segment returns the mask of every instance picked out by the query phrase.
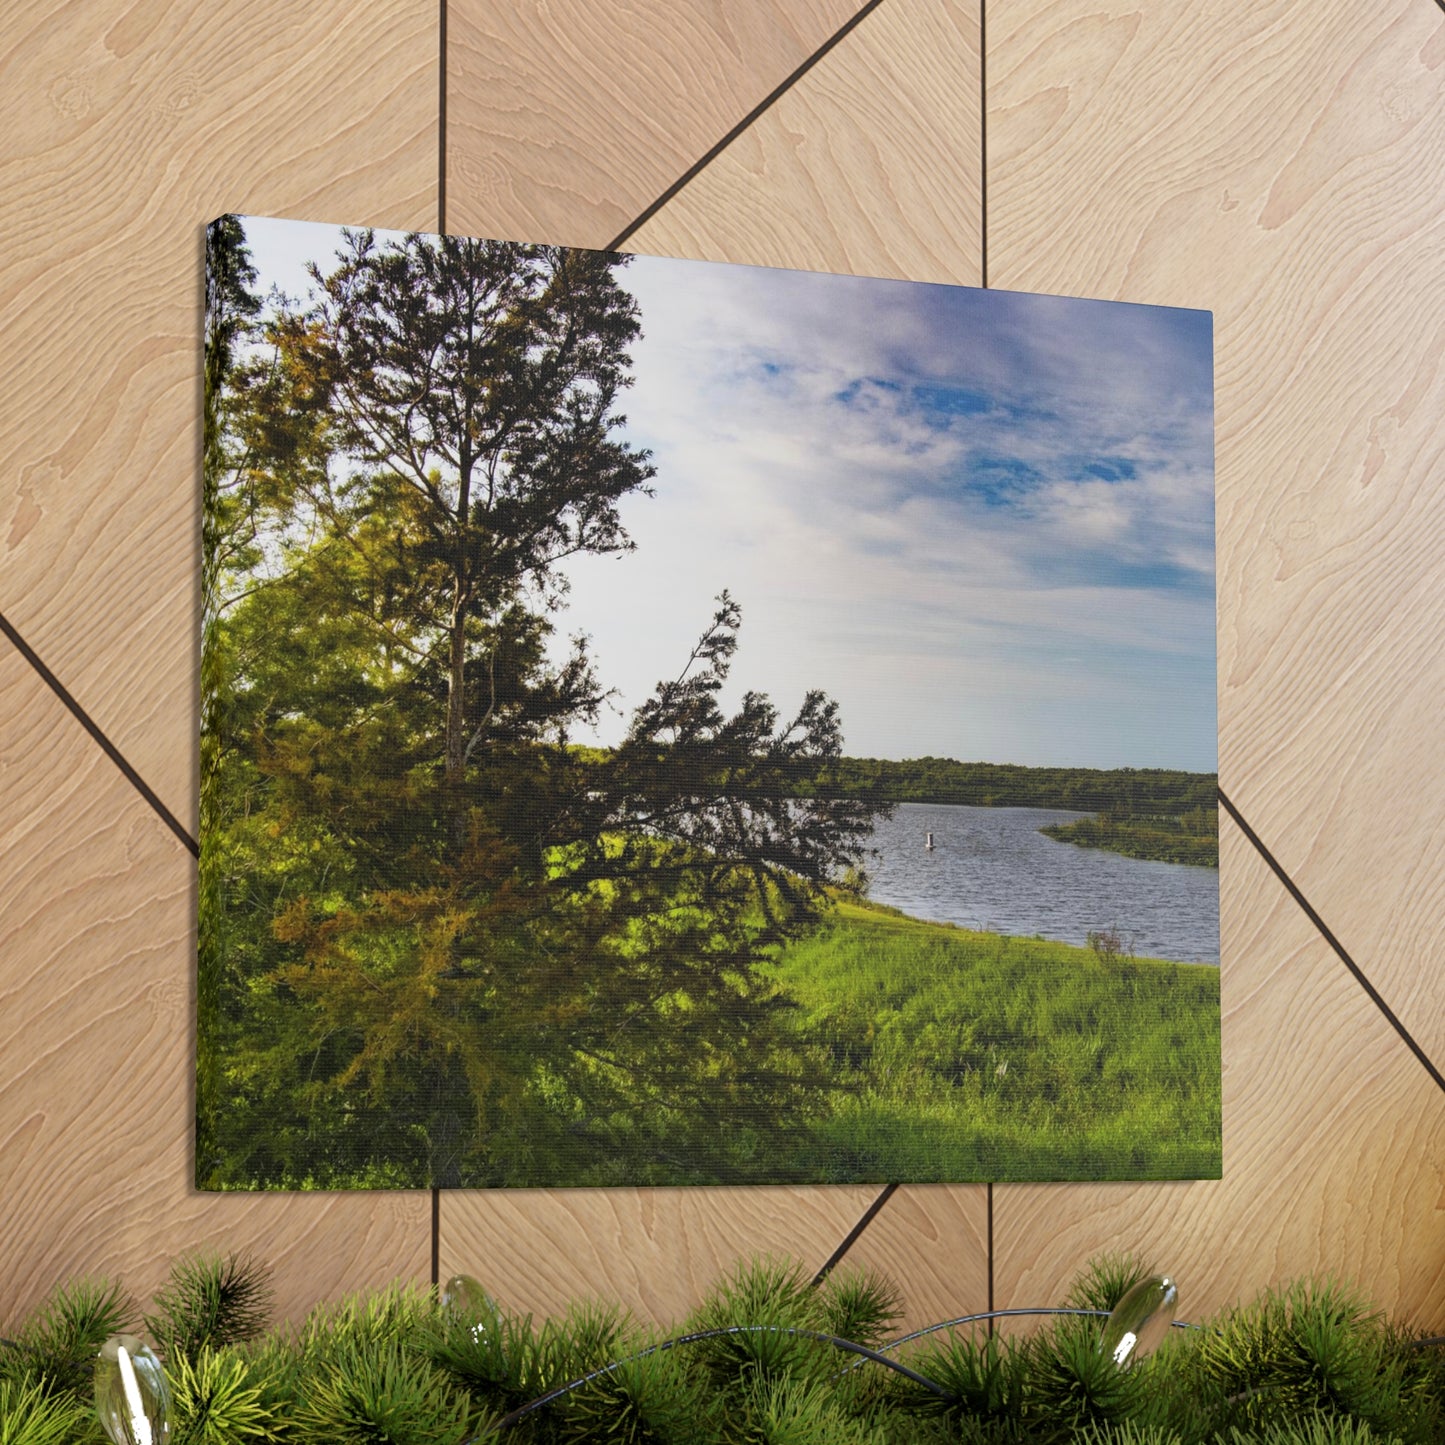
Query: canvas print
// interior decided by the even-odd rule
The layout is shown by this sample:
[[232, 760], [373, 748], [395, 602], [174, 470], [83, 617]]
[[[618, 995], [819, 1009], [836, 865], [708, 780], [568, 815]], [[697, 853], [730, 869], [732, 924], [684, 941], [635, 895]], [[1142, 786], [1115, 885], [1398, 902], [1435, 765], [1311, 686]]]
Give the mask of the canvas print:
[[197, 1183], [208, 1189], [1150, 1179], [1218, 1176], [1221, 1167], [1211, 318], [1206, 312], [232, 216], [207, 231]]

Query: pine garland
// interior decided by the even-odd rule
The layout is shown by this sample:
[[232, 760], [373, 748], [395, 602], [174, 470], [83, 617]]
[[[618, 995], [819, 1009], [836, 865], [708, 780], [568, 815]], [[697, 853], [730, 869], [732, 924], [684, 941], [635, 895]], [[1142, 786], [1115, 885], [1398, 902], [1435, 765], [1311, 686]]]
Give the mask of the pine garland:
[[[1099, 1319], [1060, 1316], [1033, 1333], [997, 1334], [969, 1325], [888, 1346], [898, 1311], [895, 1287], [873, 1274], [836, 1275], [815, 1289], [800, 1268], [768, 1261], [740, 1265], [672, 1335], [641, 1328], [618, 1309], [586, 1304], [541, 1324], [483, 1303], [469, 1318], [440, 1307], [434, 1291], [397, 1288], [317, 1308], [301, 1325], [263, 1333], [270, 1296], [265, 1270], [246, 1257], [182, 1258], [142, 1323], [164, 1360], [172, 1395], [172, 1445], [467, 1445], [564, 1445], [591, 1441], [633, 1445], [1044, 1445], [1432, 1445], [1445, 1439], [1445, 1352], [1386, 1320], [1357, 1296], [1328, 1280], [1298, 1283], [1171, 1336], [1154, 1354], [1122, 1371], [1099, 1348]], [[85, 1281], [63, 1287], [0, 1344], [0, 1445], [106, 1445], [92, 1402], [91, 1367], [101, 1342], [136, 1318], [132, 1303], [113, 1283]], [[1091, 1263], [1070, 1291], [1070, 1305], [1107, 1310], [1146, 1272], [1134, 1260], [1105, 1257]], [[829, 1343], [829, 1336], [886, 1353], [912, 1373], [900, 1374]]]

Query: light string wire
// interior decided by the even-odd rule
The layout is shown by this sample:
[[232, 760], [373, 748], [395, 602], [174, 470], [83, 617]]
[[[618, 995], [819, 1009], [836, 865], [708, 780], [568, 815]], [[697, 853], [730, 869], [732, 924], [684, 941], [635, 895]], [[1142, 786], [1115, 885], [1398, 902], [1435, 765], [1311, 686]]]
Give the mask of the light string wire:
[[[489, 1429], [497, 1434], [571, 1392], [626, 1365], [672, 1349], [715, 1338], [745, 1334], [771, 1333], [823, 1343], [860, 1358], [838, 1374], [842, 1375], [869, 1362], [879, 1364], [915, 1382], [939, 1398], [954, 1404], [959, 1398], [953, 1391], [890, 1357], [887, 1353], [932, 1333], [970, 1323], [1015, 1316], [1070, 1316], [1108, 1319], [1110, 1311], [1068, 1307], [1035, 1307], [986, 1311], [936, 1323], [889, 1342], [877, 1350], [832, 1334], [781, 1326], [730, 1326], [689, 1333], [655, 1344], [556, 1387], [510, 1412]], [[1173, 1328], [1203, 1329], [1182, 1321], [1171, 1321]], [[486, 1435], [471, 1436], [463, 1445], [477, 1445]]]
[[[751, 1334], [773, 1334], [818, 1342], [861, 1357], [860, 1362], [873, 1361], [913, 1381], [945, 1401], [954, 1401], [957, 1397], [947, 1388], [876, 1350], [831, 1334], [782, 1326], [736, 1325], [689, 1333], [655, 1344], [556, 1387], [510, 1412], [490, 1428], [490, 1433], [498, 1433], [519, 1422], [527, 1416], [579, 1388], [627, 1365], [669, 1350], [711, 1339]], [[487, 1435], [469, 1437], [462, 1445], [476, 1445]]]
[[[917, 1383], [939, 1398], [954, 1404], [960, 1398], [950, 1389], [889, 1357], [888, 1352], [935, 1333], [964, 1325], [1013, 1317], [1061, 1316], [1108, 1319], [1110, 1311], [1075, 1307], [1024, 1307], [980, 1312], [935, 1323], [895, 1339], [876, 1350], [835, 1335], [780, 1326], [731, 1326], [684, 1334], [643, 1349], [554, 1388], [503, 1416], [487, 1433], [497, 1434], [578, 1388], [630, 1364], [662, 1352], [714, 1338], [745, 1334], [772, 1333], [824, 1343], [860, 1357], [832, 1379], [872, 1362], [881, 1365]], [[1445, 1335], [1420, 1338], [1411, 1342], [1412, 1349], [1445, 1344]], [[1173, 1329], [1205, 1331], [1207, 1326], [1176, 1320], [1169, 1322]], [[470, 1436], [462, 1445], [479, 1445], [486, 1435]]]

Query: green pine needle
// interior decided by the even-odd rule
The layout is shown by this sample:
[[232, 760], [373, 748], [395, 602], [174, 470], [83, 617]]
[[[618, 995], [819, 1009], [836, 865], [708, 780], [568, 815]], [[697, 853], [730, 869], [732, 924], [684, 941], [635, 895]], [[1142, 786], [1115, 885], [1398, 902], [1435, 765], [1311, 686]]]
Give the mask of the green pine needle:
[[239, 1445], [243, 1440], [268, 1437], [275, 1423], [275, 1415], [263, 1398], [263, 1386], [254, 1380], [246, 1359], [233, 1350], [203, 1347], [193, 1356], [181, 1355], [167, 1371], [172, 1394], [174, 1433], [174, 1445]]
[[664, 1351], [629, 1361], [566, 1396], [555, 1410], [558, 1440], [569, 1442], [614, 1442], [618, 1445], [692, 1445], [711, 1436], [716, 1423], [710, 1419], [715, 1406], [682, 1356], [677, 1351]]
[[242, 1343], [258, 1336], [265, 1329], [272, 1299], [268, 1271], [246, 1255], [201, 1254], [184, 1257], [173, 1266], [168, 1284], [154, 1296], [158, 1313], [145, 1316], [145, 1325], [169, 1359], [194, 1356], [203, 1349]]
[[902, 1303], [898, 1288], [875, 1272], [847, 1271], [830, 1275], [818, 1293], [822, 1330], [874, 1348], [886, 1341], [902, 1312]]
[[86, 1279], [60, 1287], [22, 1327], [12, 1349], [0, 1350], [0, 1377], [21, 1381], [43, 1380], [46, 1394], [89, 1394], [94, 1356], [107, 1337], [127, 1327], [132, 1317], [132, 1305], [121, 1287], [108, 1281]]
[[1028, 1355], [1030, 1416], [1040, 1421], [1038, 1439], [1064, 1439], [1088, 1426], [1120, 1422], [1140, 1413], [1147, 1402], [1147, 1372], [1137, 1367], [1121, 1369], [1100, 1347], [1096, 1321], [1067, 1318], [1057, 1321], [1053, 1328], [1029, 1340]]
[[1111, 1312], [1130, 1289], [1155, 1272], [1136, 1256], [1126, 1253], [1104, 1253], [1091, 1260], [1070, 1287], [1064, 1303], [1072, 1307]]
[[1211, 1388], [1223, 1401], [1222, 1420], [1239, 1425], [1265, 1425], [1319, 1412], [1381, 1427], [1401, 1412], [1405, 1365], [1398, 1348], [1392, 1349], [1384, 1322], [1357, 1297], [1332, 1281], [1299, 1283], [1281, 1291], [1269, 1291], [1250, 1306], [1227, 1313], [1199, 1340], [1193, 1363], [1202, 1392]]
[[887, 1436], [864, 1421], [848, 1417], [838, 1409], [825, 1382], [781, 1378], [770, 1380], [759, 1380], [752, 1393], [750, 1417], [734, 1437], [743, 1445], [887, 1445]]
[[1027, 1378], [1031, 1351], [1026, 1342], [993, 1334], [958, 1333], [945, 1341], [930, 1344], [910, 1363], [919, 1373], [945, 1387], [956, 1399], [948, 1402], [920, 1388], [909, 1398], [920, 1412], [970, 1420], [1004, 1433], [1005, 1426], [1021, 1433], [1028, 1401]]
[[[243, 1287], [259, 1273], [235, 1260], [182, 1261], [148, 1325], [166, 1347], [173, 1398], [173, 1445], [459, 1445], [472, 1438], [507, 1445], [1049, 1445], [1439, 1445], [1445, 1438], [1445, 1352], [1386, 1322], [1357, 1296], [1330, 1281], [1296, 1284], [1169, 1337], [1152, 1353], [1121, 1370], [1100, 1349], [1098, 1320], [1062, 1319], [1032, 1337], [960, 1331], [915, 1342], [898, 1357], [948, 1392], [946, 1400], [872, 1363], [856, 1362], [808, 1331], [879, 1345], [894, 1325], [897, 1296], [877, 1277], [839, 1275], [816, 1288], [797, 1266], [771, 1261], [743, 1264], [717, 1285], [690, 1321], [663, 1336], [642, 1330], [618, 1308], [585, 1304], [540, 1325], [497, 1309], [481, 1321], [457, 1320], [440, 1309], [433, 1290], [396, 1288], [315, 1309], [302, 1324], [238, 1346], [212, 1343], [217, 1336], [253, 1334], [262, 1293]], [[6, 1330], [15, 1344], [0, 1348], [0, 1445], [103, 1445], [91, 1398], [91, 1365], [100, 1342], [127, 1323], [126, 1299], [115, 1286], [83, 1282], [57, 1291], [32, 1318]], [[1074, 1299], [1102, 1309], [1145, 1271], [1136, 1262], [1114, 1258], [1095, 1261], [1075, 1285]], [[499, 1418], [551, 1389], [605, 1370], [497, 1436]], [[733, 1333], [672, 1347], [673, 1335], [705, 1328]]]
[[410, 1351], [400, 1338], [350, 1345], [322, 1363], [308, 1379], [290, 1417], [300, 1445], [458, 1445], [491, 1423], [475, 1409], [465, 1393], [425, 1360]]
[[41, 1380], [27, 1385], [8, 1379], [0, 1382], [0, 1445], [71, 1445], [91, 1437], [88, 1426], [94, 1428], [94, 1411], [79, 1399], [60, 1397], [46, 1390]]
[[296, 1347], [303, 1359], [400, 1339], [413, 1340], [437, 1323], [436, 1298], [430, 1289], [412, 1285], [395, 1285], [373, 1294], [351, 1296], [339, 1302], [319, 1305], [312, 1309], [296, 1334]]
[[817, 1378], [836, 1371], [843, 1362], [833, 1349], [792, 1332], [823, 1330], [826, 1322], [821, 1302], [800, 1266], [767, 1259], [740, 1264], [733, 1274], [720, 1282], [701, 1305], [687, 1328], [698, 1330], [735, 1331], [705, 1340], [691, 1347], [719, 1384], [745, 1382], [756, 1376]]

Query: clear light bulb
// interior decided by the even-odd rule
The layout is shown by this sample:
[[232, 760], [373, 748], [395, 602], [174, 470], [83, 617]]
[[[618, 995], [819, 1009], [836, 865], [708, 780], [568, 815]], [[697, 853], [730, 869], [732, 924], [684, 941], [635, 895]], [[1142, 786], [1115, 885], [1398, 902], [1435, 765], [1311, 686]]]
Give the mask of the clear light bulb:
[[94, 1367], [94, 1393], [101, 1425], [114, 1445], [167, 1445], [170, 1439], [170, 1394], [161, 1362], [148, 1345], [135, 1336], [122, 1334], [109, 1337], [100, 1349]]
[[1175, 1316], [1178, 1300], [1178, 1288], [1168, 1276], [1154, 1276], [1138, 1282], [1121, 1298], [1103, 1326], [1099, 1349], [1121, 1367], [1131, 1364], [1156, 1347], [1166, 1335]]
[[491, 1343], [501, 1357], [501, 1311], [478, 1280], [465, 1274], [459, 1274], [448, 1280], [440, 1293], [443, 1315], [449, 1326], [466, 1333], [477, 1345]]

